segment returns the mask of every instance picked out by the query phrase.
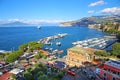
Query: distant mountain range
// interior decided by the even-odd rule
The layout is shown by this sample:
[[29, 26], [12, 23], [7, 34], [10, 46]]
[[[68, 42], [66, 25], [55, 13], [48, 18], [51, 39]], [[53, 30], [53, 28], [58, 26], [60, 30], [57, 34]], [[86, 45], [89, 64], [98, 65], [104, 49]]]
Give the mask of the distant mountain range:
[[65, 22], [60, 23], [60, 26], [88, 26], [90, 24], [98, 24], [106, 22], [120, 22], [120, 16], [118, 15], [108, 15], [110, 16], [106, 15], [108, 16], [97, 16], [85, 17], [78, 20], [71, 21]]
[[46, 26], [55, 26], [60, 24], [56, 23], [50, 23], [42, 22], [38, 24], [30, 24], [18, 21], [13, 21], [15, 22], [10, 22], [2, 23], [1, 22], [0, 27], [16, 27], [29, 26], [39, 26], [37, 25]]
[[0, 25], [0, 26], [4, 27], [8, 27], [21, 26], [27, 26], [31, 24], [29, 24], [17, 21], [14, 22], [12, 22], [1, 24]]

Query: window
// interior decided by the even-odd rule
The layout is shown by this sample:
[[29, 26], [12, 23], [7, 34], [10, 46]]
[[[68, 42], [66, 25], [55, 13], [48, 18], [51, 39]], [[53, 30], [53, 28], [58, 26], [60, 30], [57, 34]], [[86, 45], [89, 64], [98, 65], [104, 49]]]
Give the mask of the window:
[[72, 60], [73, 61], [74, 61], [73, 57]]
[[107, 78], [106, 73], [104, 73], [103, 78], [103, 80], [106, 80]]
[[113, 76], [112, 80], [116, 80]]
[[118, 72], [118, 76], [120, 76], [120, 72]]
[[107, 70], [110, 72], [110, 69]]

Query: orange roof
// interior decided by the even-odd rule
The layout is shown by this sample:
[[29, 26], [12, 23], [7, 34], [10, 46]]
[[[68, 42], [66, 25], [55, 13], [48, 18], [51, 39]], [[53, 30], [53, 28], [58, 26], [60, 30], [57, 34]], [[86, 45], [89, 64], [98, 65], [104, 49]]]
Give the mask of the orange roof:
[[38, 51], [45, 55], [48, 55], [49, 54], [48, 51], [42, 50], [42, 49]]
[[1, 76], [0, 75], [0, 80], [6, 80], [13, 74], [8, 72], [6, 73]]
[[102, 63], [102, 61], [100, 60], [94, 60], [93, 59], [92, 64], [97, 65]]

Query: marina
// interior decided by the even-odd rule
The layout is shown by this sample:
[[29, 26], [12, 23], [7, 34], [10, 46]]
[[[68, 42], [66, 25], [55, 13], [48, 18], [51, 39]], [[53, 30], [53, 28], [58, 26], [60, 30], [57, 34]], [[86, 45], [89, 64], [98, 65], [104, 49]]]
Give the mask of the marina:
[[49, 55], [56, 55], [54, 56], [59, 57], [57, 56], [65, 51], [61, 49], [60, 50], [58, 49], [54, 49], [54, 51], [51, 45], [55, 44], [53, 45], [57, 46], [61, 46], [62, 44], [60, 41], [54, 42], [55, 41], [58, 39], [63, 38], [69, 34], [65, 33], [62, 33], [64, 34], [59, 34], [52, 36], [46, 37], [37, 41], [38, 43], [42, 43], [47, 46], [49, 46], [44, 48], [44, 49], [49, 52]]
[[72, 43], [73, 46], [81, 46], [86, 48], [89, 47], [99, 49], [104, 49], [108, 47], [113, 44], [113, 43], [117, 41], [118, 40], [114, 37], [109, 36], [105, 36], [102, 38], [93, 38], [81, 41], [77, 41]]
[[[52, 36], [47, 37], [39, 40], [36, 42], [41, 43], [42, 43], [46, 45], [52, 45], [52, 42], [50, 41], [55, 40], [61, 38], [62, 38], [68, 35], [67, 33], [62, 33], [64, 34], [59, 34]], [[61, 42], [56, 42], [56, 45], [61, 45]]]

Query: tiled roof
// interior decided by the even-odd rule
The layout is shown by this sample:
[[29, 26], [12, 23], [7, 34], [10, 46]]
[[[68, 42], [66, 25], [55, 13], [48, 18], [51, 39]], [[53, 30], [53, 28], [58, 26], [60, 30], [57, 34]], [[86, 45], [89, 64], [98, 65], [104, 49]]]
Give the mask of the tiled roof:
[[0, 80], [6, 80], [13, 74], [8, 72], [6, 73], [1, 76], [0, 75]]

